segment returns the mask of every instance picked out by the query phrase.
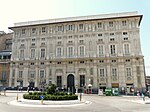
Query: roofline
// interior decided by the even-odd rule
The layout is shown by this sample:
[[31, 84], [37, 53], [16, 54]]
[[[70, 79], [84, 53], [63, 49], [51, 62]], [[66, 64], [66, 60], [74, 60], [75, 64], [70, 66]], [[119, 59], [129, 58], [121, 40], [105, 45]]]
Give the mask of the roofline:
[[83, 20], [72, 20], [68, 21], [70, 20], [66, 21], [61, 21], [63, 22], [59, 21], [61, 22], [46, 23], [42, 23], [29, 25], [22, 25], [18, 26], [8, 27], [8, 29], [12, 29], [11, 30], [15, 28], [26, 27], [34, 26], [43, 25], [56, 24], [64, 23], [75, 22], [87, 21], [98, 20], [103, 20], [116, 19], [125, 18], [129, 18], [140, 17], [139, 23], [139, 27], [141, 22], [141, 21], [143, 17], [143, 15], [132, 15], [134, 16], [129, 16], [115, 17], [102, 18], [90, 19], [85, 20], [87, 19]]

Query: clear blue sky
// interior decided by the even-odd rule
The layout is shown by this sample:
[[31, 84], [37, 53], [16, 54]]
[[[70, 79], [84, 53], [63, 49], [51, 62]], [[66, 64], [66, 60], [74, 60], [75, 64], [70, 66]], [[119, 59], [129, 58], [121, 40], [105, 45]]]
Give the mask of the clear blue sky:
[[150, 52], [149, 48], [150, 46], [149, 41], [150, 43], [149, 31], [148, 27], [150, 26], [150, 21], [149, 23], [150, 17], [150, 0], [0, 0], [0, 31], [3, 30], [7, 32], [8, 32], [7, 27], [11, 26], [16, 22], [29, 21], [54, 18], [66, 17], [79, 16], [92, 15], [101, 14], [114, 13], [119, 12], [123, 12], [138, 11], [140, 15], [142, 13], [143, 17], [141, 25], [141, 42], [143, 55], [145, 56], [145, 62], [147, 75], [150, 75], [150, 60], [149, 55], [150, 57]]

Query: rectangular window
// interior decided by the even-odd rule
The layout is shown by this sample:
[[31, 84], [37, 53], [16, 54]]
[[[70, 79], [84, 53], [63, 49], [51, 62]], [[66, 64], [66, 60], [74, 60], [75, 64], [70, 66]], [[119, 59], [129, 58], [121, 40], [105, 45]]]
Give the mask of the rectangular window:
[[35, 49], [31, 49], [31, 58], [35, 58]]
[[46, 32], [46, 28], [44, 27], [42, 27], [42, 33]]
[[93, 75], [93, 68], [90, 68], [90, 75]]
[[32, 28], [32, 32], [33, 34], [36, 33], [36, 28]]
[[122, 21], [122, 26], [126, 26], [127, 24], [126, 20]]
[[100, 69], [100, 77], [104, 77], [104, 69]]
[[22, 29], [22, 34], [25, 34], [25, 29]]
[[23, 71], [19, 71], [19, 78], [23, 78]]
[[58, 57], [62, 56], [62, 48], [58, 47], [60, 48], [57, 48], [57, 55]]
[[73, 25], [68, 25], [68, 30], [73, 30]]
[[83, 29], [83, 24], [79, 24], [79, 29]]
[[130, 54], [129, 48], [129, 44], [124, 44], [124, 53], [128, 55], [129, 54]]
[[80, 87], [83, 87], [85, 84], [85, 75], [80, 75]]
[[103, 56], [104, 54], [104, 46], [103, 45], [99, 45], [99, 49], [98, 47], [99, 52], [99, 56]]
[[116, 68], [112, 68], [112, 76], [117, 76], [117, 69]]
[[102, 28], [102, 23], [100, 22], [98, 22], [97, 25], [98, 28]]
[[5, 80], [6, 78], [6, 71], [2, 71], [2, 80]]
[[57, 76], [57, 87], [62, 87], [62, 76]]
[[45, 58], [45, 49], [41, 49], [41, 58]]
[[109, 22], [109, 27], [113, 27], [113, 22]]
[[110, 50], [111, 56], [115, 56], [116, 54], [116, 52], [115, 45], [110, 45]]
[[127, 77], [130, 77], [131, 75], [131, 68], [126, 68], [126, 73]]
[[40, 70], [40, 78], [44, 78], [44, 70]]
[[68, 47], [68, 57], [73, 57], [73, 47]]
[[79, 52], [80, 56], [84, 56], [85, 51], [83, 50], [85, 50], [84, 46], [80, 46], [79, 48]]
[[58, 26], [58, 31], [63, 31], [63, 26]]
[[20, 50], [20, 58], [24, 58], [24, 50]]

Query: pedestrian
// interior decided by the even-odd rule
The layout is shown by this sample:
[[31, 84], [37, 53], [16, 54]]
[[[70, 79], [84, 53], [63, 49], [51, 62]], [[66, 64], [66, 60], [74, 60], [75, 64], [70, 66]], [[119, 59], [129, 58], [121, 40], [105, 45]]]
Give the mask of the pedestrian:
[[143, 101], [145, 101], [145, 97], [144, 93], [142, 93], [142, 97]]

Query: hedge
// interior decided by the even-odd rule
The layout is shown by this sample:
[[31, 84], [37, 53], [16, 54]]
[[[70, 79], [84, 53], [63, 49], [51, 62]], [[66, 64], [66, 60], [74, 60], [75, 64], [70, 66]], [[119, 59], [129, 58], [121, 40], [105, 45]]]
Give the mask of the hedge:
[[44, 100], [77, 100], [78, 98], [78, 96], [74, 94], [69, 94], [69, 95], [65, 93], [64, 94], [62, 93], [55, 95], [48, 94], [44, 93], [39, 93], [41, 92], [37, 93], [33, 92], [35, 93], [24, 94], [23, 97], [25, 99], [37, 100], [41, 100], [40, 97], [42, 94], [44, 96]]

